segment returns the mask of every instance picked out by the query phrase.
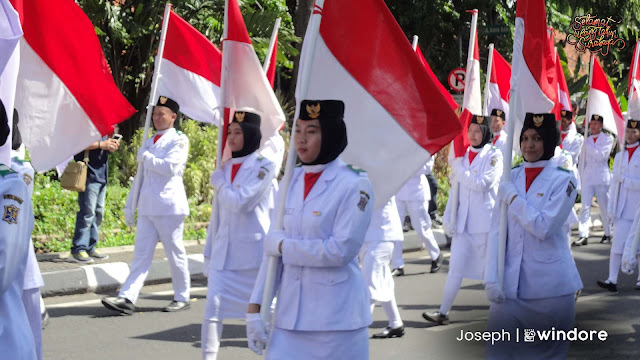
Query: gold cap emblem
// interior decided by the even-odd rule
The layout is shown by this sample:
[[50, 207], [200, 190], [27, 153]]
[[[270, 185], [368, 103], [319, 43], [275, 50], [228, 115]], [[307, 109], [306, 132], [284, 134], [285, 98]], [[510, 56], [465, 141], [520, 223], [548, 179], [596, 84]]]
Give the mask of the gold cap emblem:
[[317, 119], [320, 115], [320, 103], [313, 105], [307, 105], [306, 108], [308, 115], [311, 119]]
[[562, 116], [566, 116], [567, 113], [566, 110], [562, 110], [561, 113]]
[[245, 112], [236, 112], [235, 115], [236, 121], [239, 122], [243, 122], [245, 117]]
[[498, 116], [502, 116], [503, 111], [498, 109], [497, 111], [496, 109], [496, 113]]
[[594, 120], [599, 120], [600, 118], [600, 116], [598, 115], [593, 115]]
[[476, 120], [478, 124], [483, 124], [484, 120], [484, 116], [478, 116], [477, 115]]
[[168, 98], [164, 96], [160, 96], [159, 101], [160, 99], [160, 103], [164, 105], [167, 102]]
[[629, 125], [630, 123], [631, 128], [636, 129], [638, 124], [638, 121], [633, 120], [629, 120]]
[[544, 117], [542, 116], [534, 116], [533, 119], [534, 125], [537, 127], [543, 126], [542, 125], [544, 121]]

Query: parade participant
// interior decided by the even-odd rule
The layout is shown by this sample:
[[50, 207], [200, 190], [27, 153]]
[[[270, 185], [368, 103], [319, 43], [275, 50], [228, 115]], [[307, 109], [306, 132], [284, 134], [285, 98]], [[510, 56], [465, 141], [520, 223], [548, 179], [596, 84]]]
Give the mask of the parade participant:
[[613, 292], [617, 291], [617, 280], [620, 269], [625, 243], [629, 233], [635, 233], [631, 227], [640, 199], [640, 152], [636, 151], [638, 147], [640, 138], [640, 120], [628, 119], [625, 131], [626, 150], [615, 155], [610, 193], [613, 197], [615, 193], [614, 187], [619, 187], [617, 203], [616, 208], [612, 208], [617, 201], [612, 198], [609, 203], [608, 213], [612, 215], [614, 231], [612, 247], [610, 251], [609, 270], [609, 277], [604, 281], [598, 279], [597, 284], [601, 287]]
[[613, 145], [613, 137], [606, 133], [602, 132], [603, 126], [603, 117], [594, 113], [589, 124], [589, 129], [591, 134], [584, 142], [585, 151], [584, 158], [584, 171], [580, 175], [582, 184], [581, 189], [582, 209], [579, 215], [579, 231], [580, 239], [573, 244], [577, 246], [588, 244], [591, 205], [594, 194], [599, 205], [601, 221], [604, 231], [604, 235], [601, 241], [602, 243], [610, 242], [610, 224], [609, 215], [607, 210], [609, 199], [609, 189], [611, 173], [609, 169], [608, 161]]
[[343, 120], [345, 103], [335, 100], [303, 100], [300, 105], [300, 114], [295, 130], [295, 148], [302, 165], [294, 170], [289, 187], [279, 189], [287, 192], [284, 207], [284, 231], [270, 229], [264, 241], [265, 253], [251, 298], [247, 316], [247, 334], [250, 348], [259, 355], [268, 335], [262, 327], [259, 313], [265, 282], [268, 256], [278, 256], [278, 270], [274, 289], [278, 294], [276, 313], [266, 351], [266, 359], [369, 359], [368, 327], [371, 323], [368, 294], [356, 257], [362, 245], [371, 217], [374, 202], [371, 183], [365, 173], [348, 166], [338, 157], [347, 145], [346, 127]]
[[426, 165], [428, 170], [425, 176], [427, 180], [429, 186], [430, 194], [430, 198], [428, 202], [428, 212], [430, 217], [432, 221], [432, 227], [436, 228], [440, 228], [442, 224], [442, 219], [437, 213], [437, 194], [439, 189], [439, 185], [437, 180], [433, 172], [435, 161], [435, 155], [432, 155]]
[[622, 259], [621, 271], [629, 275], [631, 275], [638, 268], [638, 277], [635, 288], [636, 290], [640, 290], [640, 246], [637, 247], [635, 254], [633, 252], [633, 244], [640, 231], [640, 209], [639, 207], [635, 214], [633, 222], [627, 238], [625, 244]]
[[500, 109], [494, 108], [491, 112], [491, 129], [493, 136], [492, 144], [501, 151], [504, 157], [505, 145], [506, 147], [507, 133], [503, 130], [504, 128], [506, 119], [505, 118], [505, 112]]
[[[449, 313], [464, 278], [480, 280], [484, 278], [487, 242], [490, 229], [489, 216], [494, 206], [503, 165], [501, 151], [491, 145], [491, 131], [488, 117], [474, 115], [468, 129], [468, 134], [470, 146], [463, 157], [456, 158], [451, 165], [455, 178], [459, 183], [458, 203], [454, 204], [450, 196], [445, 210], [444, 223], [446, 232], [453, 237], [451, 247], [451, 257], [441, 305], [439, 311], [430, 313], [426, 312], [422, 313], [423, 318], [441, 325], [449, 323]], [[453, 206], [457, 207], [457, 217], [454, 224], [450, 216]]]
[[[161, 96], [153, 110], [153, 123], [157, 131], [155, 136], [146, 140], [139, 150], [137, 158], [142, 164], [143, 173], [135, 175], [142, 181], [138, 201], [138, 214], [134, 255], [130, 268], [130, 272], [117, 297], [106, 297], [102, 299], [103, 305], [109, 309], [131, 316], [135, 310], [135, 304], [151, 264], [158, 239], [162, 243], [171, 267], [174, 295], [174, 299], [163, 311], [172, 312], [189, 308], [190, 280], [187, 259], [182, 237], [183, 233], [184, 217], [189, 214], [189, 208], [182, 178], [188, 156], [189, 142], [186, 136], [172, 127], [179, 113], [179, 105], [172, 99]], [[128, 226], [132, 226], [135, 220], [134, 213], [131, 207], [133, 191], [131, 191], [125, 207], [125, 220]]]
[[[40, 288], [44, 286], [44, 282], [37, 261], [32, 240], [29, 237], [29, 247], [27, 255], [27, 261], [24, 274], [24, 282], [23, 286], [22, 299], [30, 325], [36, 349], [37, 358], [42, 360], [42, 335], [43, 321], [46, 317], [46, 309], [40, 304], [43, 303], [40, 291]], [[33, 192], [34, 170], [30, 163], [22, 158], [20, 158], [22, 153], [17, 150], [22, 146], [22, 140], [18, 126], [19, 118], [17, 111], [14, 108], [13, 120], [11, 150], [11, 167], [25, 183], [27, 186], [29, 198], [32, 198]]]
[[[498, 192], [499, 204], [493, 209], [485, 286], [490, 303], [488, 331], [508, 331], [513, 337], [518, 329], [548, 330], [553, 329], [568, 331], [573, 325], [575, 310], [575, 293], [583, 286], [571, 253], [564, 226], [577, 196], [575, 176], [568, 170], [557, 166], [551, 160], [560, 137], [554, 114], [537, 114], [527, 113], [520, 136], [520, 146], [525, 162], [511, 171], [511, 181], [502, 181]], [[537, 339], [533, 342], [502, 341], [487, 345], [487, 359], [533, 358], [538, 359], [566, 359], [569, 341], [542, 341]], [[498, 250], [501, 206], [504, 202], [508, 205], [506, 243], [506, 254], [504, 266], [504, 287], [500, 288], [498, 276]]]
[[573, 112], [566, 110], [561, 110], [560, 115], [561, 113], [561, 148], [570, 154], [574, 165], [577, 165], [584, 138], [578, 133], [574, 122], [573, 121]]
[[404, 327], [398, 309], [394, 292], [394, 282], [389, 265], [394, 247], [403, 238], [402, 225], [395, 202], [395, 197], [391, 197], [384, 207], [373, 211], [370, 224], [365, 236], [364, 244], [359, 255], [362, 273], [369, 290], [371, 314], [373, 312], [376, 301], [380, 303], [390, 323], [383, 331], [372, 336], [374, 338], [383, 338], [402, 337], [404, 333]]
[[[431, 197], [429, 184], [425, 176], [430, 171], [427, 162], [401, 187], [396, 196], [397, 211], [402, 219], [407, 211], [408, 211], [412, 226], [426, 248], [428, 249], [431, 260], [431, 265], [430, 272], [433, 273], [439, 271], [441, 264], [441, 253], [431, 227], [431, 219], [428, 213], [428, 203]], [[394, 273], [395, 277], [404, 275], [404, 262], [402, 258], [402, 241], [395, 241], [393, 253]]]
[[263, 255], [263, 246], [262, 242], [270, 224], [269, 215], [270, 192], [274, 175], [275, 164], [257, 154], [261, 139], [260, 126], [261, 117], [256, 113], [236, 111], [227, 131], [227, 144], [232, 153], [232, 159], [212, 173], [210, 182], [215, 189], [218, 203], [217, 228], [209, 231], [205, 253], [205, 272], [208, 276], [208, 286], [207, 299], [201, 335], [202, 359], [213, 360], [217, 358], [223, 326], [222, 319], [244, 318]]
[[[26, 185], [17, 173], [4, 164], [0, 164], [0, 207], [1, 211], [0, 226], [0, 346], [2, 359], [21, 359], [32, 360], [37, 359], [36, 347], [25, 307], [22, 301], [23, 287], [30, 243], [30, 238], [33, 227], [33, 213], [31, 199]], [[0, 100], [0, 146], [5, 145], [10, 132], [6, 111]]]

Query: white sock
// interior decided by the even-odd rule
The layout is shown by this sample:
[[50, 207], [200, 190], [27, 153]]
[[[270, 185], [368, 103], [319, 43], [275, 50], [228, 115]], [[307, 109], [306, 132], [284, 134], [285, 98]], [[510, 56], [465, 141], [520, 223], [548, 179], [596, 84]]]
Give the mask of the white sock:
[[389, 327], [396, 328], [402, 326], [403, 324], [402, 320], [401, 320], [395, 297], [394, 295], [390, 301], [385, 302], [381, 302], [381, 305], [387, 316], [389, 320]]
[[370, 310], [371, 314], [373, 314], [376, 302], [375, 300], [370, 300]]
[[201, 331], [201, 337], [202, 359], [205, 360], [216, 360], [218, 352], [220, 345], [220, 341], [222, 333], [223, 325], [221, 321], [213, 321], [204, 319], [202, 324]]
[[46, 310], [44, 302], [42, 296], [40, 296], [40, 308], [41, 314], [44, 314]]
[[616, 254], [612, 253], [610, 256], [609, 269], [609, 275], [608, 279], [609, 283], [617, 284], [618, 275], [620, 271], [621, 267], [622, 258], [622, 254]]
[[440, 313], [444, 315], [448, 314], [452, 306], [458, 291], [459, 291], [462, 281], [462, 276], [453, 276], [449, 273], [445, 284], [443, 297], [440, 309]]

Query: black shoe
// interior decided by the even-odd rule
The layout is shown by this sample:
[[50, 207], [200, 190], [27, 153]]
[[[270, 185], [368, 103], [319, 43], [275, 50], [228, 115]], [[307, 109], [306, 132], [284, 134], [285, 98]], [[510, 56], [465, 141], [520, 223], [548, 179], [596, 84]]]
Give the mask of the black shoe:
[[401, 267], [399, 268], [393, 269], [392, 274], [392, 276], [404, 276], [404, 271], [403, 267]]
[[41, 315], [41, 328], [43, 329], [47, 326], [49, 322], [50, 316], [47, 310], [45, 308], [45, 310]]
[[403, 225], [403, 231], [406, 232], [411, 231], [409, 230], [414, 230], [412, 226], [411, 221], [409, 216], [405, 216], [404, 222]]
[[373, 335], [372, 338], [379, 339], [386, 338], [401, 337], [405, 334], [404, 330], [404, 326], [400, 326], [395, 328], [387, 327], [381, 332]]
[[604, 244], [608, 244], [611, 243], [611, 238], [610, 236], [604, 235], [601, 240], [600, 243]]
[[442, 254], [441, 251], [437, 259], [432, 261], [431, 264], [430, 274], [431, 273], [435, 273], [439, 271], [441, 267]]
[[450, 323], [448, 315], [444, 315], [442, 314], [438, 311], [435, 312], [429, 313], [426, 312], [422, 313], [422, 316], [425, 320], [436, 323], [439, 325], [446, 325]]
[[618, 291], [617, 286], [617, 284], [612, 283], [607, 280], [607, 281], [598, 280], [596, 284], [602, 288], [606, 289], [611, 292], [616, 292]]
[[580, 237], [578, 240], [573, 243], [572, 242], [572, 246], [584, 246], [588, 245], [588, 238], [586, 237]]
[[107, 308], [114, 311], [120, 312], [121, 314], [132, 315], [135, 310], [135, 305], [128, 299], [121, 297], [106, 297], [101, 299], [102, 304]]
[[103, 254], [98, 251], [94, 249], [87, 254], [92, 258], [100, 260], [105, 260], [109, 258], [109, 255]]
[[638, 282], [635, 286], [635, 290], [640, 290], [640, 282]]
[[173, 300], [168, 306], [163, 309], [164, 312], [175, 312], [183, 310], [186, 310], [190, 308], [190, 302], [178, 301]]

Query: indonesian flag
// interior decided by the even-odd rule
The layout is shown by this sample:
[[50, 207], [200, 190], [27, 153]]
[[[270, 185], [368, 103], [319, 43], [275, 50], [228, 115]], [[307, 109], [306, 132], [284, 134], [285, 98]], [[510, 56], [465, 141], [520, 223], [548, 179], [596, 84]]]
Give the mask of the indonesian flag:
[[597, 60], [592, 60], [592, 75], [591, 84], [588, 95], [588, 103], [586, 116], [589, 121], [594, 113], [603, 117], [603, 127], [615, 135], [621, 134], [624, 137], [624, 131], [625, 121], [618, 103], [607, 77]]
[[[514, 137], [519, 137], [526, 112], [539, 113], [550, 113], [555, 106], [558, 96], [558, 89], [555, 65], [555, 55], [548, 36], [546, 20], [545, 4], [544, 0], [518, 0], [516, 8], [516, 25], [513, 49], [511, 87], [517, 98]], [[519, 145], [514, 140], [514, 150], [520, 152]]]
[[[479, 51], [476, 26], [472, 26], [472, 31], [469, 41], [473, 41], [473, 50], [469, 52], [467, 60], [466, 74], [462, 113], [460, 117], [462, 128], [454, 140], [454, 151], [455, 157], [463, 157], [469, 145], [469, 141], [467, 135], [467, 130], [473, 115], [478, 115], [482, 113], [482, 104], [480, 80], [480, 74]], [[478, 10], [472, 10], [472, 25], [477, 23]]]
[[79, 6], [72, 0], [32, 0], [28, 1], [11, 0], [21, 18], [24, 35], [20, 47], [20, 68], [18, 76], [15, 105], [20, 117], [19, 125], [23, 141], [31, 156], [31, 164], [40, 172], [53, 168], [71, 155], [76, 154], [103, 136], [112, 132], [114, 125], [132, 116], [136, 112], [116, 87], [92, 24]]
[[274, 87], [276, 70], [277, 56], [278, 39], [278, 35], [276, 32], [275, 37], [274, 46], [271, 54], [270, 55], [269, 66], [266, 73], [267, 78], [272, 88]]
[[495, 48], [493, 49], [491, 71], [489, 78], [488, 92], [485, 97], [485, 115], [490, 115], [493, 109], [499, 109], [503, 111], [506, 119], [508, 119], [509, 109], [509, 96], [511, 77], [511, 66], [498, 52]]
[[436, 85], [440, 91], [447, 100], [448, 103], [454, 111], [460, 108], [458, 104], [450, 93], [446, 89], [438, 79], [431, 69], [419, 47], [416, 47], [416, 52], [421, 62], [427, 71], [427, 72], [432, 80]]
[[213, 110], [218, 107], [220, 95], [220, 89], [222, 54], [206, 37], [171, 10], [169, 17], [162, 62], [159, 75], [157, 93], [175, 100], [180, 104], [180, 111], [190, 118], [203, 122], [219, 124], [218, 118], [222, 117]]
[[[227, 0], [225, 10], [225, 33], [223, 43], [223, 70], [224, 84], [223, 95], [225, 108], [251, 111], [261, 115], [261, 131], [262, 137], [261, 146], [258, 151], [264, 156], [278, 164], [282, 162], [283, 151], [274, 151], [274, 147], [283, 146], [278, 132], [285, 120], [284, 114], [255, 52], [244, 22], [237, 0]], [[225, 147], [223, 154], [223, 160], [230, 157], [230, 151]], [[225, 109], [225, 129], [229, 122], [229, 111]], [[226, 130], [222, 137], [226, 143]]]
[[[16, 84], [19, 68], [20, 55], [19, 46], [19, 42], [22, 37], [23, 33], [21, 28], [18, 14], [8, 0], [0, 0], [0, 104], [1, 102], [0, 111], [5, 110], [0, 115], [0, 121], [6, 121], [11, 129], [13, 122], [13, 114]], [[0, 164], [10, 165], [11, 153], [11, 133], [5, 144], [0, 147]]]
[[629, 119], [640, 119], [640, 68], [637, 63], [638, 59], [638, 53], [640, 50], [637, 43], [636, 43], [633, 54], [634, 54], [632, 61], [631, 67], [632, 71], [630, 71], [628, 85], [629, 100], [628, 105], [627, 112]]
[[[317, 0], [307, 30], [301, 56], [301, 64], [296, 91], [298, 106], [303, 99], [319, 100], [334, 99], [345, 102], [345, 119], [349, 144], [340, 157], [346, 162], [366, 170], [373, 185], [375, 196], [375, 208], [381, 207], [429, 158], [452, 140], [461, 131], [461, 124], [439, 87], [415, 54], [405, 35], [382, 0], [345, 1], [341, 0]], [[308, 70], [308, 82], [303, 78]]]
[[[560, 105], [560, 110], [573, 111], [572, 106], [570, 100], [570, 96], [566, 80], [559, 55], [556, 52], [556, 62], [555, 60], [556, 67], [556, 71], [558, 75], [558, 102]], [[560, 116], [556, 117], [560, 119]]]

